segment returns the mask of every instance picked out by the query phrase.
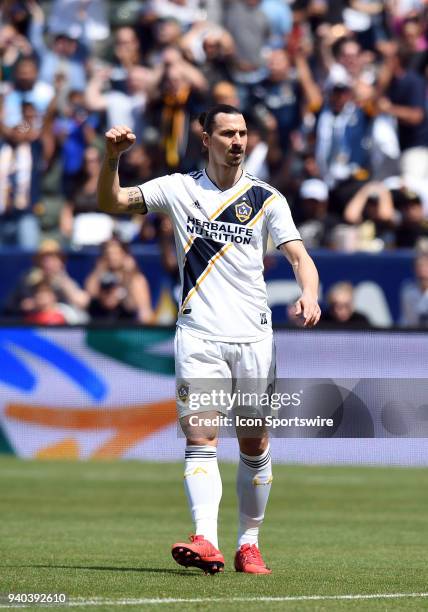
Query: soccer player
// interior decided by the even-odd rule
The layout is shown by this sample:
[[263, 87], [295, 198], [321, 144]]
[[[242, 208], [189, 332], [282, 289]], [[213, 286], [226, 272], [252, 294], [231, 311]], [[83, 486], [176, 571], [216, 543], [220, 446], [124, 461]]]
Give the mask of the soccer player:
[[[208, 424], [202, 428], [195, 424], [188, 400], [201, 379], [266, 381], [267, 386], [275, 377], [275, 349], [263, 275], [263, 261], [268, 233], [290, 262], [302, 292], [295, 305], [295, 314], [303, 319], [306, 327], [315, 326], [321, 316], [318, 301], [318, 274], [294, 224], [286, 199], [271, 186], [246, 173], [243, 165], [247, 141], [246, 123], [240, 111], [232, 106], [218, 104], [201, 117], [203, 144], [208, 154], [206, 169], [186, 174], [174, 174], [161, 177], [131, 188], [120, 188], [118, 173], [120, 155], [135, 142], [136, 137], [127, 126], [115, 126], [106, 133], [106, 154], [99, 177], [98, 202], [103, 211], [110, 213], [160, 212], [169, 214], [173, 221], [182, 288], [182, 296], [175, 341], [177, 389], [177, 407], [181, 425], [187, 439], [184, 483], [195, 527], [190, 543], [178, 542], [172, 548], [172, 556], [181, 565], [198, 567], [208, 573], [223, 572], [224, 558], [218, 548], [217, 519], [222, 489], [216, 454], [218, 428], [208, 420], [223, 411], [213, 406], [199, 408]], [[258, 545], [258, 535], [264, 516], [272, 481], [272, 470], [268, 433], [263, 429], [255, 435], [243, 430], [238, 435], [240, 454], [237, 482], [239, 506], [239, 523], [235, 571], [257, 574], [272, 573], [263, 560]]]

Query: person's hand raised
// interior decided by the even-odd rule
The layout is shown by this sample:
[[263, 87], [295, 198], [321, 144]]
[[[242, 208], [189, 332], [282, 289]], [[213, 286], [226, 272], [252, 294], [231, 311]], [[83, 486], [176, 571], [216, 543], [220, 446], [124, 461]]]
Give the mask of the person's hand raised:
[[105, 133], [106, 147], [108, 155], [115, 157], [119, 155], [131, 147], [136, 142], [136, 136], [128, 126], [114, 126]]

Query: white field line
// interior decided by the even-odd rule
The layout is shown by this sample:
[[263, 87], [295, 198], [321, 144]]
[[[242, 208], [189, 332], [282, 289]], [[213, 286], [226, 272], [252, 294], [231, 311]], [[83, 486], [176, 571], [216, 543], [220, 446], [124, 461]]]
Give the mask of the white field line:
[[63, 604], [38, 604], [18, 605], [0, 604], [0, 608], [24, 608], [34, 605], [41, 608], [48, 607], [57, 607], [109, 606], [160, 605], [164, 604], [185, 603], [219, 603], [242, 602], [285, 602], [308, 601], [347, 600], [403, 599], [408, 598], [428, 598], [428, 592], [420, 593], [390, 593], [368, 594], [333, 595], [283, 596], [274, 597], [262, 596], [258, 597], [202, 598], [136, 598], [110, 599], [101, 597], [87, 598], [74, 598]]

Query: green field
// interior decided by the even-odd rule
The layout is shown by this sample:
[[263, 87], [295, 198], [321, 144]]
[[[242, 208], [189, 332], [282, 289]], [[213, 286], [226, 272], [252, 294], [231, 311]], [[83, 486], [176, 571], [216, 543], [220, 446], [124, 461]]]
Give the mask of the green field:
[[[182, 466], [178, 464], [152, 464], [132, 462], [91, 462], [87, 463], [24, 461], [0, 457], [0, 592], [63, 592], [69, 595], [78, 610], [185, 610], [223, 611], [296, 610], [301, 611], [372, 610], [428, 610], [428, 572], [428, 469], [275, 466], [272, 494], [261, 539], [262, 552], [273, 571], [271, 577], [235, 574], [232, 564], [236, 534], [235, 465], [221, 465], [224, 488], [220, 517], [220, 546], [226, 558], [225, 574], [211, 576], [176, 565], [170, 554], [170, 545], [192, 532], [182, 485]], [[414, 593], [418, 596], [365, 599], [334, 599], [330, 596]], [[317, 599], [290, 599], [310, 596], [321, 596]], [[166, 602], [166, 597], [187, 601]]]

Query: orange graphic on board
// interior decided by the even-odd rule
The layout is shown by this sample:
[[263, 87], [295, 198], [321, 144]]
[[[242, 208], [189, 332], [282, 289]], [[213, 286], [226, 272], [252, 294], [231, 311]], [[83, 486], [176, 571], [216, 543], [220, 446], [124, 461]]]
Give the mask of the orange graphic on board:
[[[120, 457], [132, 446], [176, 421], [176, 408], [175, 399], [143, 405], [127, 406], [120, 408], [91, 408], [69, 409], [21, 404], [8, 404], [5, 409], [5, 416], [20, 422], [70, 431], [89, 431], [114, 430], [111, 438], [100, 446], [92, 455], [93, 458], [115, 458]], [[77, 458], [79, 454], [77, 440], [68, 437], [62, 441], [40, 449], [36, 456], [42, 458]]]

